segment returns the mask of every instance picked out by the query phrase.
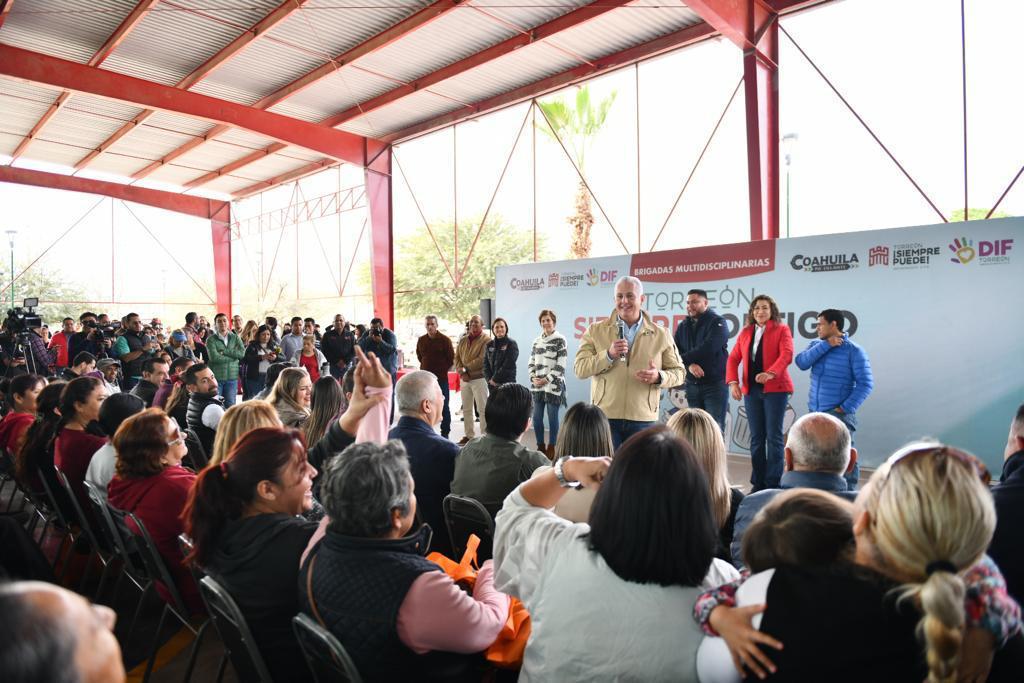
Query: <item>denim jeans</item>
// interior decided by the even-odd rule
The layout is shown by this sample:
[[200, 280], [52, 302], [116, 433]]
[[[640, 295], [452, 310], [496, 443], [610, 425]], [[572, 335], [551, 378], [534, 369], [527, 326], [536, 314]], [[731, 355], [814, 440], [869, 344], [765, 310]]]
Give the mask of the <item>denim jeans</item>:
[[444, 373], [443, 378], [438, 377], [438, 383], [444, 397], [444, 401], [442, 419], [440, 427], [440, 432], [443, 437], [448, 438], [451, 428], [450, 397], [450, 390], [447, 373]]
[[258, 394], [265, 388], [266, 380], [266, 375], [261, 375], [254, 379], [245, 378], [245, 391], [244, 396], [245, 400], [250, 400]]
[[612, 437], [613, 447], [617, 450], [623, 442], [633, 435], [657, 423], [653, 421], [636, 421], [621, 419], [609, 419], [609, 423]]
[[[851, 439], [851, 447], [854, 447], [854, 437], [858, 424], [858, 420], [855, 413], [838, 412], [836, 408], [827, 412], [842, 421], [847, 427], [850, 433]], [[849, 490], [856, 491], [859, 482], [860, 468], [859, 462], [856, 462], [852, 471], [844, 474]]]
[[708, 412], [718, 424], [724, 436], [725, 428], [725, 422], [729, 404], [729, 388], [724, 382], [719, 382], [699, 384], [686, 383], [685, 390], [687, 401], [689, 407], [702, 409]]
[[[559, 428], [559, 411], [561, 407], [559, 403], [550, 403], [539, 400], [534, 397], [533, 425], [537, 442], [539, 448], [541, 444], [554, 445], [557, 440]], [[544, 416], [547, 413], [548, 431], [550, 435], [550, 440], [545, 440], [545, 435]]]
[[235, 404], [237, 399], [238, 383], [237, 379], [229, 380], [218, 380], [218, 393], [223, 399], [224, 408], [226, 409]]
[[784, 466], [784, 446], [783, 421], [790, 394], [783, 392], [765, 393], [761, 384], [753, 384], [744, 399], [744, 403], [749, 425], [751, 465], [752, 469], [751, 482], [754, 491], [769, 488], [779, 488]]

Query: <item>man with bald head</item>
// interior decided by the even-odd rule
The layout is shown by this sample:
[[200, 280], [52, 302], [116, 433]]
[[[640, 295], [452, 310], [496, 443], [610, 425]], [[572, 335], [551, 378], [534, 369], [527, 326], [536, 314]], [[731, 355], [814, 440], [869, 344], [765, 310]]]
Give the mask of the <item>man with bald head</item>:
[[744, 497], [736, 513], [733, 538], [731, 546], [732, 560], [737, 567], [742, 565], [740, 554], [742, 538], [746, 528], [753, 520], [758, 511], [784, 490], [796, 488], [810, 488], [832, 492], [850, 502], [856, 498], [856, 491], [849, 490], [844, 474], [852, 469], [857, 460], [857, 451], [851, 445], [851, 435], [845, 424], [834, 416], [826, 413], [814, 412], [802, 416], [792, 425], [784, 451], [785, 469], [780, 482], [780, 488], [764, 489]]
[[658, 417], [662, 390], [684, 384], [686, 373], [670, 331], [654, 323], [643, 307], [645, 298], [641, 281], [635, 277], [627, 276], [620, 279], [615, 285], [615, 307], [610, 316], [591, 325], [581, 339], [574, 363], [575, 374], [581, 380], [591, 378], [591, 402], [601, 408], [609, 420], [615, 448], [632, 435], [654, 424]]
[[40, 681], [51, 683], [117, 683], [125, 681], [126, 676], [118, 643], [113, 633], [116, 614], [106, 606], [92, 604], [77, 594], [55, 585], [39, 582], [17, 582], [0, 585], [0, 641], [0, 679], [6, 683], [26, 683]]

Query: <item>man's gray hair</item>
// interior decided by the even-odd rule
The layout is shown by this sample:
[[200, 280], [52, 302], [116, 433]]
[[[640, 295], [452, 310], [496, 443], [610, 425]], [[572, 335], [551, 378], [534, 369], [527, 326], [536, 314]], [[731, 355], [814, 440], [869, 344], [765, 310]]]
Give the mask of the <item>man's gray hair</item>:
[[433, 321], [437, 324], [438, 320], [437, 316], [432, 314], [429, 314], [425, 316], [425, 322], [428, 321]]
[[616, 282], [615, 287], [616, 291], [621, 283], [627, 282], [637, 289], [638, 294], [642, 295], [644, 291], [643, 283], [636, 277], [627, 275], [620, 278]]
[[417, 370], [404, 375], [397, 383], [395, 387], [397, 407], [400, 414], [414, 416], [419, 415], [422, 401], [427, 400], [434, 400], [436, 396], [435, 389], [439, 386], [437, 378], [433, 373], [422, 370]]
[[403, 516], [408, 514], [410, 506], [410, 472], [406, 451], [400, 440], [393, 440], [382, 444], [367, 442], [354, 444], [326, 462], [321, 488], [321, 501], [327, 514], [331, 519], [329, 529], [343, 535], [362, 538], [382, 538], [392, 530], [392, 511], [397, 509]]
[[849, 465], [851, 450], [851, 435], [845, 424], [834, 416], [819, 412], [812, 412], [801, 417], [792, 424], [786, 446], [791, 450], [794, 465], [798, 464], [804, 469], [843, 475]]

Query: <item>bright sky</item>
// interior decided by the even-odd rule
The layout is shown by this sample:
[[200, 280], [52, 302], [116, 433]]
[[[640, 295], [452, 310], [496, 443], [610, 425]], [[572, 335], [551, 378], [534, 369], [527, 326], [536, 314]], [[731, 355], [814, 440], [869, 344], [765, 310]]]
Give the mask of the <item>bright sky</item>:
[[[963, 205], [963, 175], [959, 1], [955, 0], [845, 0], [783, 20], [783, 25], [863, 117], [944, 214]], [[616, 90], [617, 98], [605, 128], [587, 158], [586, 175], [606, 219], [595, 202], [594, 256], [623, 253], [611, 224], [631, 251], [648, 250], [741, 75], [741, 54], [733, 45], [721, 39], [624, 69], [591, 82], [594, 101]], [[17, 229], [16, 259], [21, 267], [56, 243], [40, 262], [73, 276], [92, 299], [149, 302], [139, 312], [159, 314], [173, 302], [204, 302], [213, 289], [208, 223], [165, 212], [85, 195], [0, 184], [4, 229]], [[783, 35], [780, 40], [780, 132], [799, 134], [791, 168], [790, 233], [794, 236], [932, 223], [941, 220]], [[977, 0], [967, 3], [968, 130], [971, 207], [991, 207], [1024, 162], [1024, 139], [1018, 127], [1024, 92], [1016, 83], [1017, 29], [1024, 24], [1024, 4], [1016, 0]], [[452, 220], [456, 202], [460, 222], [484, 213], [528, 108], [524, 104], [402, 145], [395, 154], [428, 221]], [[235, 289], [248, 316], [261, 270], [284, 288], [283, 301], [299, 298], [321, 318], [331, 313], [354, 250], [359, 262], [367, 257], [366, 239], [355, 248], [363, 217], [352, 214], [294, 228], [235, 245]], [[742, 89], [738, 94], [657, 245], [661, 249], [744, 240], [749, 235]], [[567, 243], [565, 218], [572, 213], [577, 177], [559, 147], [537, 133], [536, 226], [548, 238], [552, 258], [564, 257]], [[527, 122], [490, 211], [528, 230], [534, 225], [533, 131]], [[399, 175], [394, 186], [396, 243], [423, 224], [408, 187]], [[302, 181], [308, 199], [361, 181], [359, 170], [346, 168]], [[369, 303], [352, 270], [341, 309], [351, 316], [367, 316]], [[1024, 213], [1023, 181], [1005, 199], [999, 209], [1015, 216]], [[288, 203], [293, 194], [290, 186], [263, 196], [263, 211]], [[236, 216], [259, 213], [258, 199], [237, 206]], [[109, 261], [112, 243], [117, 266], [111, 283]], [[96, 208], [64, 237], [59, 237], [98, 202]], [[785, 180], [783, 176], [782, 230], [785, 235]], [[7, 249], [0, 249], [0, 263], [8, 263]], [[639, 89], [640, 140], [636, 140]], [[453, 164], [453, 134], [457, 143], [457, 164]], [[296, 253], [300, 253], [301, 275], [296, 275]]]

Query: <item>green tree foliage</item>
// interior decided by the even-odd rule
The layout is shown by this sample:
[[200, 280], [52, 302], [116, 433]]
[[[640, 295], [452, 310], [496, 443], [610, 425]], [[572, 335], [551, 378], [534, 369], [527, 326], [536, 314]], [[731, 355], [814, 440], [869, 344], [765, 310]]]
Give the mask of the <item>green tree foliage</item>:
[[[40, 299], [40, 305], [37, 309], [43, 320], [47, 324], [55, 331], [60, 328], [60, 321], [65, 317], [72, 317], [77, 321], [79, 315], [87, 306], [81, 303], [68, 303], [84, 301], [88, 298], [81, 287], [61, 271], [49, 266], [43, 267], [38, 264], [21, 275], [21, 267], [15, 269], [20, 275], [15, 282], [15, 304], [21, 306], [24, 299], [34, 297]], [[0, 301], [6, 318], [6, 310], [10, 308], [11, 296], [9, 274], [4, 273]]]
[[[455, 262], [455, 233], [452, 221], [441, 221], [430, 224], [433, 240], [425, 226], [396, 242], [396, 253], [394, 281], [396, 314], [399, 319], [417, 319], [432, 313], [443, 319], [463, 321], [478, 312], [480, 299], [495, 297], [495, 269], [499, 266], [533, 261], [534, 251], [533, 232], [509, 224], [502, 217], [492, 214], [488, 218], [467, 265], [466, 259], [480, 223], [480, 217], [459, 225], [459, 266]], [[459, 285], [455, 287], [438, 252], [438, 247], [456, 278], [460, 269], [464, 268]], [[359, 281], [369, 286], [369, 264], [364, 264], [359, 273]], [[544, 242], [538, 235], [538, 261], [547, 258]]]
[[[543, 120], [538, 121], [537, 128], [557, 143], [561, 142], [573, 157], [581, 173], [585, 172], [586, 154], [604, 123], [617, 95], [615, 90], [606, 98], [595, 104], [591, 100], [589, 86], [577, 88], [574, 106], [561, 99], [537, 102], [543, 113]], [[582, 178], [578, 184], [575, 199], [575, 214], [567, 219], [571, 227], [570, 253], [573, 258], [588, 258], [591, 250], [591, 232], [594, 220], [591, 210], [591, 196]]]
[[[973, 221], [986, 219], [990, 209], [970, 208], [968, 210], [967, 220]], [[964, 222], [964, 209], [955, 209], [950, 216], [950, 222]], [[1009, 217], [1008, 213], [997, 211], [992, 214], [991, 218], [1002, 218]]]

